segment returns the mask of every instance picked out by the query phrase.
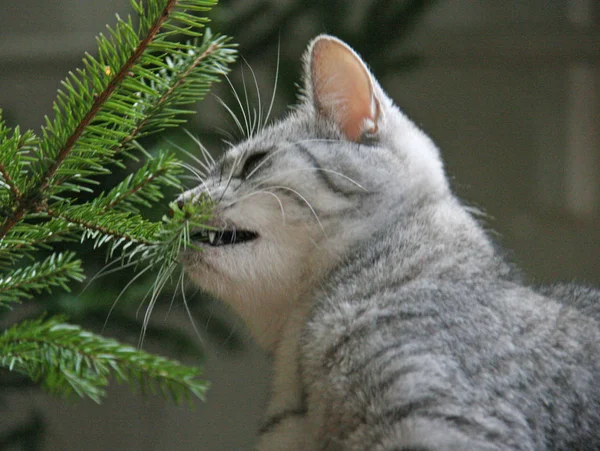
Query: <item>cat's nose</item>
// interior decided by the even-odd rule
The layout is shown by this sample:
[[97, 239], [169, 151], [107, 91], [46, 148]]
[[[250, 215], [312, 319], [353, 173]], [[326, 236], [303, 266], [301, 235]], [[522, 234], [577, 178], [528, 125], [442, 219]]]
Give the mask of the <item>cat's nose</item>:
[[[176, 204], [179, 209], [182, 209], [184, 206], [185, 202], [183, 198], [180, 198], [176, 200]], [[172, 217], [174, 216], [174, 211], [170, 207], [169, 212], [169, 216]]]

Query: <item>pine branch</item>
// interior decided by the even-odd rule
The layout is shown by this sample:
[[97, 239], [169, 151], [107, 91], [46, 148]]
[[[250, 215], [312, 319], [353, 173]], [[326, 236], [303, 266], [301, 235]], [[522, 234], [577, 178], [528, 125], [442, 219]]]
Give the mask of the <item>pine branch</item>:
[[139, 260], [151, 265], [164, 264], [164, 262], [175, 262], [180, 252], [186, 248], [193, 248], [190, 238], [191, 231], [204, 228], [212, 228], [207, 225], [212, 215], [213, 202], [208, 198], [204, 197], [193, 203], [189, 202], [184, 204], [181, 208], [174, 202], [170, 204], [171, 218], [163, 217], [161, 227], [157, 232], [155, 245], [144, 250], [144, 256]]
[[162, 187], [180, 188], [180, 183], [176, 176], [181, 173], [181, 168], [173, 154], [161, 152], [157, 157], [149, 160], [134, 173], [129, 175], [120, 183], [107, 192], [102, 194], [93, 201], [95, 205], [99, 206], [105, 211], [111, 210], [117, 207], [125, 208], [128, 212], [138, 212], [136, 205], [147, 207], [163, 198]]
[[37, 212], [44, 209], [50, 197], [58, 199], [61, 192], [90, 191], [85, 185], [96, 183], [94, 176], [108, 173], [107, 164], [122, 165], [116, 157], [117, 152], [129, 155], [128, 151], [135, 147], [135, 138], [179, 124], [183, 121], [175, 116], [189, 112], [179, 106], [201, 99], [234, 59], [234, 52], [228, 38], [216, 37], [206, 33], [200, 46], [193, 42], [187, 44], [169, 40], [174, 33], [197, 37], [207, 18], [190, 15], [187, 11], [205, 11], [216, 1], [184, 0], [147, 0], [133, 3], [134, 8], [141, 14], [139, 26], [135, 30], [131, 18], [126, 21], [118, 19], [116, 28], [110, 30], [110, 38], [100, 35], [98, 39], [99, 55], [96, 59], [88, 54], [84, 60], [84, 68], [71, 75], [63, 83], [65, 91], [61, 91], [54, 106], [55, 120], [47, 119], [37, 153], [40, 163], [34, 164], [32, 181], [0, 227], [0, 239], [30, 212]]
[[84, 278], [80, 260], [75, 260], [75, 254], [71, 252], [54, 254], [44, 260], [33, 264], [24, 268], [19, 268], [15, 270], [6, 272], [0, 279], [0, 307], [6, 307], [13, 303], [18, 302], [24, 298], [32, 298], [31, 292], [39, 293], [43, 291], [50, 292], [51, 287], [59, 286], [68, 291], [69, 291], [68, 281], [82, 281]]
[[19, 200], [22, 196], [21, 192], [10, 175], [7, 167], [0, 161], [0, 176], [8, 187], [12, 193], [15, 199]]
[[8, 216], [0, 229], [0, 239], [2, 239], [6, 234], [9, 231], [20, 221], [22, 220], [24, 215], [26, 211], [24, 208], [20, 208], [18, 211], [9, 215]]
[[0, 367], [26, 374], [35, 381], [41, 381], [43, 385], [53, 393], [67, 395], [74, 391], [80, 396], [86, 396], [97, 402], [103, 397], [111, 375], [115, 376], [117, 380], [127, 382], [133, 387], [139, 385], [143, 391], [149, 389], [153, 392], [159, 391], [163, 395], [170, 395], [177, 403], [182, 399], [189, 399], [190, 394], [202, 399], [209, 384], [198, 379], [200, 369], [191, 368], [174, 361], [155, 356], [83, 330], [77, 326], [64, 323], [61, 317], [47, 318], [21, 322], [4, 332], [0, 339]]
[[14, 141], [14, 136], [20, 135], [17, 129], [13, 134], [13, 140], [9, 139], [9, 135], [10, 131], [7, 127], [2, 117], [2, 111], [0, 108], [0, 194], [4, 189], [8, 188], [14, 197], [18, 200], [21, 196], [21, 191], [16, 185], [10, 173], [10, 171], [3, 161], [7, 161], [7, 165], [12, 161], [11, 157], [14, 152], [13, 147], [17, 147], [10, 141]]
[[30, 131], [21, 134], [18, 126], [12, 132], [6, 126], [1, 116], [1, 109], [0, 111], [0, 212], [7, 218], [5, 222], [11, 221], [15, 216], [19, 206], [23, 200], [23, 191], [26, 187], [25, 174], [31, 160], [28, 154], [38, 143], [37, 137]]
[[[54, 120], [47, 119], [39, 139], [30, 132], [10, 131], [0, 122], [0, 256], [0, 305], [7, 306], [58, 286], [68, 290], [68, 282], [83, 280], [80, 263], [73, 253], [54, 254], [42, 261], [23, 266], [23, 260], [41, 249], [50, 249], [54, 243], [75, 239], [94, 240], [94, 247], [106, 246], [108, 258], [119, 248], [121, 261], [159, 270], [152, 295], [153, 303], [177, 266], [177, 257], [183, 248], [190, 246], [190, 229], [206, 227], [212, 206], [208, 199], [180, 209], [173, 205], [174, 216], [155, 223], [141, 216], [140, 207], [152, 207], [162, 199], [164, 188], [183, 189], [177, 177], [182, 168], [171, 153], [160, 152], [154, 158], [137, 143], [139, 138], [183, 123], [182, 115], [190, 113], [185, 106], [204, 97], [213, 83], [228, 70], [226, 66], [234, 60], [234, 51], [228, 38], [199, 33], [208, 19], [190, 13], [209, 10], [216, 0], [131, 0], [140, 17], [135, 27], [132, 19], [120, 20], [107, 36], [98, 36], [98, 57], [85, 56], [82, 68], [66, 79], [54, 105]], [[130, 384], [137, 380], [142, 388], [148, 386], [170, 394], [177, 400], [184, 396], [202, 396], [207, 385], [197, 380], [198, 371], [92, 334], [54, 318], [19, 323], [0, 336], [0, 366], [26, 374], [58, 393], [75, 392], [99, 401], [111, 375]], [[99, 176], [111, 173], [111, 164], [127, 169], [121, 158], [135, 157], [134, 150], [147, 157], [142, 166], [108, 191], [93, 190]], [[171, 39], [178, 34], [202, 40], [182, 43]], [[93, 194], [92, 200], [82, 200], [73, 194], [87, 191]]]
[[100, 111], [101, 107], [108, 99], [125, 77], [129, 76], [132, 68], [152, 41], [169, 15], [177, 0], [168, 0], [160, 15], [148, 30], [145, 36], [119, 70], [101, 93], [95, 95], [95, 99], [91, 107], [85, 115], [79, 122], [72, 133], [68, 136], [64, 144], [59, 151], [51, 166], [45, 171], [40, 180], [39, 190], [44, 191], [48, 185], [50, 180], [68, 155], [72, 150], [86, 128]]
[[20, 223], [13, 227], [5, 237], [0, 240], [0, 269], [6, 268], [12, 266], [21, 259], [28, 258], [33, 259], [33, 255], [36, 251], [43, 250], [52, 250], [51, 244], [59, 242], [67, 242], [79, 239], [76, 235], [77, 230], [73, 225], [63, 220], [57, 220], [53, 219], [44, 223], [43, 228], [35, 224]]
[[53, 209], [45, 209], [44, 213], [52, 218], [61, 220], [79, 227], [84, 232], [81, 239], [95, 239], [95, 247], [113, 241], [113, 249], [123, 242], [128, 242], [149, 245], [154, 244], [154, 238], [161, 227], [160, 223], [155, 223], [147, 220], [138, 215], [127, 212], [107, 211], [103, 208], [99, 208], [93, 204], [71, 205], [66, 203]]
[[[218, 77], [228, 71], [226, 64], [232, 63], [233, 50], [228, 48], [229, 38], [225, 37], [218, 37], [214, 39], [208, 29], [200, 46], [194, 41], [187, 44], [187, 51], [182, 54], [175, 54], [171, 57], [167, 57], [168, 70], [163, 67], [161, 75], [163, 75], [160, 87], [151, 81], [151, 89], [141, 89], [140, 93], [146, 96], [143, 108], [145, 115], [127, 137], [123, 138], [115, 150], [127, 149], [134, 139], [161, 131], [165, 128], [179, 125], [185, 120], [176, 118], [176, 114], [194, 113], [180, 109], [172, 109], [176, 103], [190, 103], [205, 95], [213, 82], [218, 81]], [[182, 94], [187, 94], [187, 98], [182, 98]], [[218, 50], [223, 56], [216, 55]], [[185, 90], [179, 89], [187, 85]]]

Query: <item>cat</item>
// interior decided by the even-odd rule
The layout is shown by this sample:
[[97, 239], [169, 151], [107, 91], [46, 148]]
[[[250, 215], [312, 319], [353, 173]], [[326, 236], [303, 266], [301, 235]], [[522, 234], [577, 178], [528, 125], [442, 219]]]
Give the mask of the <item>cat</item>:
[[199, 186], [182, 194], [178, 203], [193, 202], [199, 195], [209, 195], [215, 202], [213, 225], [217, 231], [195, 230], [192, 237], [200, 250], [187, 249], [181, 256], [185, 271], [197, 285], [224, 301], [239, 314], [258, 343], [273, 357], [272, 394], [258, 439], [257, 450], [600, 450], [600, 290], [562, 285], [537, 289], [523, 285], [518, 272], [502, 257], [477, 221], [451, 192], [439, 152], [434, 143], [393, 104], [356, 52], [337, 38], [322, 34], [311, 42], [304, 56], [305, 85], [298, 104], [287, 116], [229, 149]]

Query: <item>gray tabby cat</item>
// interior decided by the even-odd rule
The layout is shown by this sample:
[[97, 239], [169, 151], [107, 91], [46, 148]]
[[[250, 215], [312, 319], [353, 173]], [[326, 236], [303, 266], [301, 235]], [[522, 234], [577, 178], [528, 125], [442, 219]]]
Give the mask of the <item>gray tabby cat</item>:
[[196, 283], [229, 304], [243, 319], [257, 341], [272, 355], [274, 370], [272, 394], [257, 448], [262, 450], [600, 450], [600, 291], [562, 285], [537, 291], [521, 284], [511, 267], [499, 256], [488, 236], [450, 191], [437, 147], [389, 99], [358, 56], [349, 46], [330, 36], [319, 36], [310, 44], [305, 57], [305, 87], [300, 104], [286, 118], [229, 149], [200, 186], [183, 194], [179, 202], [193, 201], [200, 193], [208, 193], [216, 202], [214, 233], [197, 232], [195, 238], [203, 252], [186, 251], [182, 257], [187, 272]]

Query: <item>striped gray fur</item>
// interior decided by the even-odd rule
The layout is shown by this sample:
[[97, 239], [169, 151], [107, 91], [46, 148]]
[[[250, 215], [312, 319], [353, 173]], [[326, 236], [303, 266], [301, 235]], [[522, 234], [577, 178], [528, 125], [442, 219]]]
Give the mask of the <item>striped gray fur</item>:
[[451, 192], [437, 148], [391, 101], [352, 49], [331, 36], [320, 36], [311, 43], [305, 57], [305, 87], [298, 105], [288, 116], [229, 149], [198, 187], [181, 195], [180, 202], [192, 201], [201, 192], [216, 200], [214, 226], [223, 230], [251, 232], [256, 239], [219, 244], [197, 241], [203, 252], [188, 250], [181, 255], [188, 275], [200, 286], [223, 300], [240, 315], [259, 344], [273, 357], [272, 393], [257, 446], [258, 450], [600, 450], [600, 290], [569, 285], [534, 288], [524, 285], [517, 270], [507, 263], [472, 215]]

